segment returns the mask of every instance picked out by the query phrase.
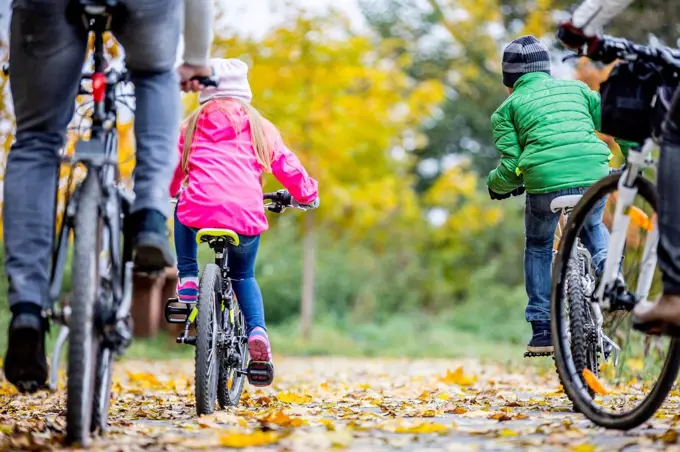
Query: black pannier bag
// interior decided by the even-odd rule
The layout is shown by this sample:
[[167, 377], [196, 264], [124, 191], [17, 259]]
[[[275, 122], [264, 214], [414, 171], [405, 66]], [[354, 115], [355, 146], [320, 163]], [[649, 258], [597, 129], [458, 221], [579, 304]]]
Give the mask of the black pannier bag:
[[658, 89], [662, 82], [660, 74], [653, 68], [640, 63], [628, 62], [620, 62], [612, 70], [608, 79], [602, 83], [600, 91], [602, 100], [601, 111], [602, 132], [611, 136], [633, 142], [642, 143], [652, 136], [653, 128], [653, 107]]

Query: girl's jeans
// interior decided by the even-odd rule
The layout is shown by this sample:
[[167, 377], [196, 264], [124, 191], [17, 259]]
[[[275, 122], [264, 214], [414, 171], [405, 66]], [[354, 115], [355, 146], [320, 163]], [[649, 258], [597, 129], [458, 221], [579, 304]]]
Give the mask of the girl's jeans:
[[[525, 214], [525, 251], [524, 258], [525, 284], [529, 301], [525, 313], [526, 321], [531, 322], [550, 322], [550, 316], [551, 274], [554, 236], [561, 212], [553, 213], [550, 208], [551, 201], [560, 196], [569, 195], [583, 194], [588, 188], [573, 188], [545, 194], [527, 194]], [[579, 237], [592, 256], [592, 263], [597, 273], [602, 272], [609, 242], [609, 233], [606, 227], [602, 222], [602, 218], [607, 198], [603, 198], [592, 211], [590, 216]]]
[[[254, 277], [254, 268], [260, 241], [260, 236], [247, 236], [239, 235], [240, 241], [239, 245], [235, 247], [229, 246], [228, 262], [230, 277], [240, 307], [244, 315], [248, 334], [256, 327], [265, 328], [263, 300], [260, 289]], [[178, 264], [179, 278], [198, 277], [199, 269], [197, 258], [198, 246], [196, 242], [197, 230], [183, 225], [178, 219], [175, 210], [174, 225], [174, 238]]]

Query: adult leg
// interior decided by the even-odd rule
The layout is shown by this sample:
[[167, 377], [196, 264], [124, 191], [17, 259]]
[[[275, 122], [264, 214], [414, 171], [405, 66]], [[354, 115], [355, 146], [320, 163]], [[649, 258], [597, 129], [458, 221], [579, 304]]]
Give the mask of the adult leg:
[[658, 250], [659, 266], [662, 271], [664, 293], [658, 302], [652, 305], [640, 303], [635, 310], [635, 317], [636, 326], [643, 330], [647, 330], [651, 327], [656, 331], [673, 333], [680, 336], [680, 190], [676, 178], [680, 168], [680, 90], [676, 90], [672, 106], [665, 124], [660, 159], [658, 167], [658, 192], [659, 196], [658, 223], [660, 236]]
[[10, 49], [10, 80], [17, 126], [16, 140], [8, 156], [4, 184], [3, 212], [4, 226], [5, 266], [9, 281], [9, 303], [14, 315], [9, 332], [9, 343], [4, 366], [6, 378], [21, 389], [30, 389], [45, 382], [47, 371], [44, 349], [45, 322], [39, 317], [42, 308], [51, 308], [49, 297], [49, 265], [53, 244], [56, 188], [58, 183], [59, 151], [64, 145], [66, 128], [73, 114], [80, 74], [86, 49], [85, 31], [68, 23], [65, 14], [67, 0], [44, 1], [18, 0], [14, 4], [11, 26]]
[[174, 264], [174, 257], [171, 252], [167, 240], [165, 223], [169, 206], [169, 187], [172, 175], [177, 163], [177, 143], [181, 105], [178, 80], [174, 68], [181, 28], [181, 0], [148, 0], [144, 2], [130, 1], [126, 3], [128, 10], [126, 20], [115, 28], [116, 35], [125, 49], [127, 66], [134, 84], [136, 100], [135, 129], [137, 160], [134, 185], [136, 195], [131, 222], [135, 235], [135, 264], [139, 270], [157, 271]]

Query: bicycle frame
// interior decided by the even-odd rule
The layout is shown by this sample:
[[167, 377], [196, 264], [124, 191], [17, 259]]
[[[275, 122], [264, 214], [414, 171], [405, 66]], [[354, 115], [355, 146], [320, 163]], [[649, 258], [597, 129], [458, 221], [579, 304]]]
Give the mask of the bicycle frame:
[[[641, 148], [631, 149], [627, 158], [628, 165], [619, 181], [618, 188], [618, 198], [612, 223], [612, 229], [602, 278], [596, 290], [595, 296], [600, 306], [605, 309], [610, 309], [612, 301], [607, 294], [613, 286], [618, 274], [620, 264], [624, 251], [630, 219], [628, 212], [637, 194], [637, 189], [634, 184], [639, 172], [647, 168], [655, 166], [651, 154], [655, 146], [652, 140], [648, 139]], [[647, 298], [652, 284], [657, 258], [656, 250], [659, 238], [658, 227], [655, 218], [651, 232], [647, 239], [643, 253], [643, 262], [636, 292], [636, 296], [639, 301]], [[613, 259], [615, 255], [619, 259]]]

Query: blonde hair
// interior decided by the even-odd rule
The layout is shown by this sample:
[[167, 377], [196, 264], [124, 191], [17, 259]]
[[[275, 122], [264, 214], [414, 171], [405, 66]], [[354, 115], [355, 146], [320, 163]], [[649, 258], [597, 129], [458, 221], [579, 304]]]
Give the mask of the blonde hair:
[[[257, 160], [266, 172], [271, 172], [271, 164], [274, 147], [274, 137], [272, 132], [276, 132], [276, 129], [253, 107], [249, 104], [237, 99], [231, 98], [226, 99], [240, 105], [246, 113], [249, 123], [252, 142], [256, 155]], [[206, 106], [212, 102], [219, 101], [213, 99], [203, 104], [193, 113], [186, 120], [181, 167], [183, 172], [186, 176], [185, 183], [188, 181], [189, 163], [189, 158], [194, 137], [201, 114]], [[227, 117], [236, 130], [241, 130], [235, 126], [236, 121], [231, 113], [218, 104], [218, 106]]]

